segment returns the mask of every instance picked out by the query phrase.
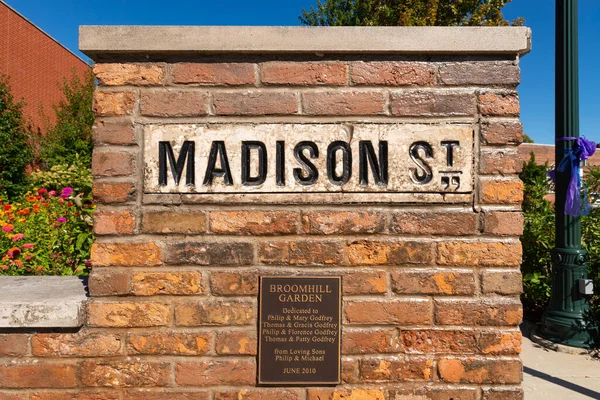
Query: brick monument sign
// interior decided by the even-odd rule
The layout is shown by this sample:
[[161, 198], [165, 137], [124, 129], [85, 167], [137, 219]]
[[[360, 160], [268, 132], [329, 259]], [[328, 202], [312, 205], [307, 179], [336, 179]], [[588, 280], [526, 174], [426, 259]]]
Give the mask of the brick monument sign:
[[517, 149], [522, 140], [518, 98], [519, 58], [530, 49], [530, 30], [518, 27], [503, 28], [107, 27], [81, 27], [80, 48], [96, 62], [94, 192], [98, 205], [85, 320], [81, 329], [57, 333], [42, 332], [6, 333], [0, 336], [0, 399], [55, 400], [69, 399], [332, 400], [463, 400], [522, 399], [520, 275], [523, 183], [517, 178], [522, 164]]

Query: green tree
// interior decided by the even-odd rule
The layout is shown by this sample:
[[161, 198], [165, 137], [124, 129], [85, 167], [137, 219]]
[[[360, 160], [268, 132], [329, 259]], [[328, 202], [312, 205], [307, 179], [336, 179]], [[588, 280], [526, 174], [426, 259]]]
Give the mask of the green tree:
[[[316, 9], [311, 6], [308, 11], [303, 9], [299, 19], [304, 25], [319, 26], [453, 26], [457, 25], [478, 26], [504, 26], [512, 24], [503, 17], [502, 8], [513, 0], [323, 0], [317, 0]], [[523, 19], [519, 18], [511, 23], [514, 25], [522, 25]]]
[[13, 198], [22, 192], [26, 186], [26, 169], [33, 158], [33, 153], [28, 143], [29, 131], [22, 113], [23, 103], [15, 100], [10, 90], [9, 81], [8, 77], [0, 74], [0, 187], [0, 191], [6, 194], [9, 198]]
[[61, 164], [71, 165], [78, 160], [86, 166], [91, 166], [91, 159], [93, 147], [92, 136], [92, 128], [94, 121], [94, 114], [92, 106], [95, 78], [90, 69], [82, 79], [73, 71], [70, 79], [64, 78], [60, 86], [65, 98], [54, 106], [56, 121], [55, 125], [47, 128], [46, 136], [41, 139], [39, 158], [49, 168]]

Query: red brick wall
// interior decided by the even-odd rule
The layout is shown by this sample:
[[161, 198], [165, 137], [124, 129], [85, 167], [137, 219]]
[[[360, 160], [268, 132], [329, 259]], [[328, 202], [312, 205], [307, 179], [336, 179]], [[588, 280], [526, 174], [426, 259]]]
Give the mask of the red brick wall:
[[[72, 399], [332, 400], [453, 399], [469, 400], [522, 399], [521, 334], [518, 328], [521, 318], [521, 246], [518, 237], [522, 230], [522, 185], [517, 176], [521, 168], [517, 146], [522, 140], [518, 95], [519, 71], [515, 61], [448, 62], [446, 57], [423, 62], [384, 60], [350, 61], [335, 57], [319, 61], [240, 60], [230, 64], [216, 61], [114, 64], [97, 64], [95, 71], [100, 83], [95, 96], [96, 123], [94, 165], [94, 195], [98, 202], [90, 293], [86, 326], [76, 334], [0, 335], [0, 399]], [[372, 121], [402, 123], [416, 120], [433, 124], [471, 123], [475, 134], [475, 189], [463, 204], [344, 204], [313, 204], [208, 202], [201, 195], [143, 194], [143, 165], [144, 124], [195, 123], [209, 120], [217, 122], [260, 121]], [[341, 275], [343, 280], [342, 384], [336, 387], [256, 387], [258, 279], [259, 274]]]
[[87, 64], [59, 44], [5, 4], [0, 1], [0, 74], [9, 75], [12, 93], [17, 100], [23, 98], [26, 104], [24, 111], [25, 117], [32, 122], [34, 127], [44, 128], [44, 122], [39, 113], [40, 106], [44, 111], [45, 115], [50, 117], [50, 122], [54, 122], [54, 113], [51, 105], [57, 104], [63, 96], [58, 86], [63, 77], [70, 78], [73, 67], [79, 76], [83, 77], [85, 71], [90, 68]]

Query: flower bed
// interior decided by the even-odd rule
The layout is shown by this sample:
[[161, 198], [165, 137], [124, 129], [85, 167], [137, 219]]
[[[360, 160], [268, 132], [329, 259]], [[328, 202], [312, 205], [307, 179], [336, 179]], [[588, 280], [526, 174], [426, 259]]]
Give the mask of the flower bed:
[[0, 275], [87, 275], [91, 266], [89, 259], [90, 249], [93, 239], [91, 215], [96, 207], [80, 193], [76, 195], [70, 187], [65, 187], [59, 193], [53, 190], [41, 189], [27, 192], [21, 201], [10, 203], [0, 199]]

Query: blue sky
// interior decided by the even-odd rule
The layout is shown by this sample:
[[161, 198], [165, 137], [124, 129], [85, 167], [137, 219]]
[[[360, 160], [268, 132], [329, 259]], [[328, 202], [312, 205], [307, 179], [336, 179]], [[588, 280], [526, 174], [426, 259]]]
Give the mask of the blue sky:
[[[299, 25], [298, 17], [300, 10], [315, 4], [317, 0], [230, 0], [226, 1], [202, 0], [104, 0], [100, 1], [80, 0], [3, 0], [68, 48], [86, 59], [77, 49], [78, 25]], [[504, 9], [506, 18], [525, 17], [527, 26], [533, 29], [533, 50], [521, 60], [522, 83], [519, 87], [521, 102], [522, 118], [526, 133], [539, 143], [553, 143], [554, 132], [554, 0], [514, 0]], [[580, 97], [581, 135], [600, 143], [600, 82], [598, 78], [600, 66], [600, 0], [579, 0], [580, 48]]]

